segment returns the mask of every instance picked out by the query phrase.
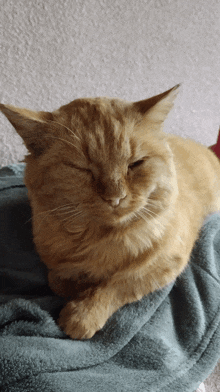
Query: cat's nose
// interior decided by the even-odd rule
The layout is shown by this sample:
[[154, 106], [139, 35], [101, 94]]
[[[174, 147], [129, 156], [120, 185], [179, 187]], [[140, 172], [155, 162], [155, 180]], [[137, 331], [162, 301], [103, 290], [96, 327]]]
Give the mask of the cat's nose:
[[116, 207], [120, 204], [121, 200], [125, 199], [126, 197], [126, 195], [124, 195], [120, 197], [108, 197], [102, 196], [102, 199], [112, 206], [112, 207]]

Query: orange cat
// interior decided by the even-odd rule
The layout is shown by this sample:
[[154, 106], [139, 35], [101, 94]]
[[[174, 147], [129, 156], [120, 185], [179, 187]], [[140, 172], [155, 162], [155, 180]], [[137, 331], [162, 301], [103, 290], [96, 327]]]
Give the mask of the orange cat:
[[103, 327], [109, 317], [119, 308], [128, 303], [139, 300], [145, 295], [163, 287], [175, 279], [185, 268], [202, 223], [207, 214], [220, 210], [220, 163], [211, 151], [193, 141], [163, 133], [163, 123], [172, 106], [178, 90], [177, 86], [172, 89], [149, 99], [133, 103], [117, 99], [100, 98], [78, 99], [53, 112], [36, 112], [7, 105], [0, 105], [1, 109], [23, 139], [30, 153], [25, 159], [26, 165], [25, 182], [32, 207], [34, 240], [36, 248], [49, 271], [48, 278], [51, 290], [67, 299], [67, 304], [61, 311], [58, 322], [62, 329], [72, 338], [90, 338]]

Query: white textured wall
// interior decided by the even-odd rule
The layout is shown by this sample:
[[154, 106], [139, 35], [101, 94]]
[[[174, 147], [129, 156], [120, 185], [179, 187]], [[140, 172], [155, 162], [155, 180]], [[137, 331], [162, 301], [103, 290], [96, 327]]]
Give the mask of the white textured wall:
[[[61, 0], [0, 0], [0, 7], [3, 29], [3, 44], [0, 58], [1, 102], [38, 110], [52, 110], [78, 97], [89, 96], [116, 96], [130, 100], [139, 100], [161, 92], [180, 82], [183, 83], [182, 91], [176, 102], [176, 107], [166, 125], [172, 132], [191, 137], [208, 145], [215, 143], [220, 122], [220, 14], [220, 0]], [[23, 157], [25, 150], [20, 139], [5, 118], [1, 114], [0, 121], [0, 165], [16, 162]]]

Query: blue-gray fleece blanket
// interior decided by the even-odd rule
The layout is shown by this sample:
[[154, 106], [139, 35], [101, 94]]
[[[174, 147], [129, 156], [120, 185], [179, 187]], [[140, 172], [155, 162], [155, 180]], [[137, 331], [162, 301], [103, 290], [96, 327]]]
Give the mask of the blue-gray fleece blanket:
[[60, 330], [55, 321], [64, 301], [53, 294], [47, 285], [47, 271], [34, 249], [31, 232], [31, 212], [27, 196], [27, 190], [23, 183], [23, 172], [24, 164], [9, 166], [0, 170], [0, 388], [2, 392], [44, 391], [49, 392], [158, 392], [192, 392], [213, 370], [220, 356], [220, 214], [216, 213], [206, 219], [202, 228], [199, 239], [195, 245], [188, 267], [175, 282], [163, 289], [145, 297], [140, 301], [124, 306], [109, 319], [103, 329], [88, 341], [71, 340]]

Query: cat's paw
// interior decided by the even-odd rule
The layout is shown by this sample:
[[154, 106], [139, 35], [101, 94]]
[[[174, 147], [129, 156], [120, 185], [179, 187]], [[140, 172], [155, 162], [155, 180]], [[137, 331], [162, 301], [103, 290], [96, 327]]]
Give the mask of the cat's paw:
[[65, 307], [61, 310], [58, 321], [59, 325], [64, 332], [73, 339], [89, 339], [99, 330], [103, 327], [104, 323], [99, 320], [98, 314], [96, 308], [96, 314], [87, 308], [83, 303], [71, 301], [67, 303]]

